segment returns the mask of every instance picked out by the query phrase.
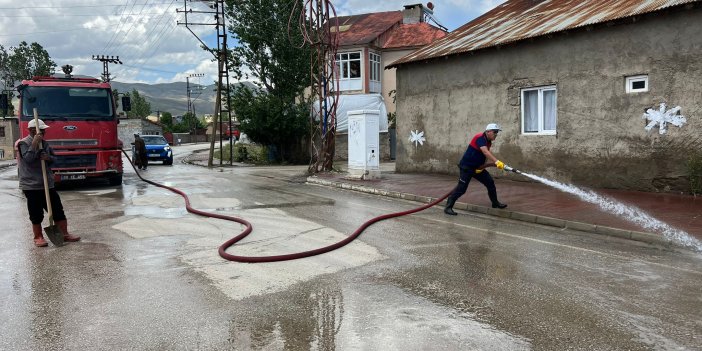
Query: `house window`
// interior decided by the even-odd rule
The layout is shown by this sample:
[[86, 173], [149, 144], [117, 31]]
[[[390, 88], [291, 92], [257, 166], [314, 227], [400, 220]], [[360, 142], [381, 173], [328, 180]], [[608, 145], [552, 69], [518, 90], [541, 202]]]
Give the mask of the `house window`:
[[351, 53], [340, 53], [336, 55], [336, 63], [339, 70], [339, 78], [342, 79], [361, 78], [361, 65], [360, 52], [353, 52]]
[[370, 80], [375, 81], [380, 81], [380, 72], [381, 72], [380, 68], [381, 56], [375, 53], [371, 53], [369, 54], [370, 64]]
[[361, 76], [361, 52], [349, 52], [345, 53], [338, 53], [335, 60], [337, 77], [339, 81], [339, 89], [342, 91], [357, 90], [362, 90], [363, 88]]
[[381, 56], [378, 54], [370, 52], [369, 54], [370, 70], [370, 78], [369, 76], [370, 83], [370, 87], [369, 85], [370, 92], [377, 93], [381, 92]]
[[648, 75], [639, 75], [637, 76], [632, 76], [626, 77], [626, 93], [644, 92], [648, 91]]
[[0, 127], [0, 137], [4, 137], [6, 136], [5, 133], [5, 127], [3, 126], [4, 127]]
[[556, 135], [557, 107], [557, 90], [555, 86], [546, 86], [542, 87], [522, 89], [521, 94], [522, 130], [522, 134], [549, 135]]

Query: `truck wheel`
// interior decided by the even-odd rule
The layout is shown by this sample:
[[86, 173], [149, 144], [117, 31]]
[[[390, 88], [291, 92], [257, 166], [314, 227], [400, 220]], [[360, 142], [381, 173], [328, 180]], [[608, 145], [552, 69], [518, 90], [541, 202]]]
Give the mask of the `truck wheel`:
[[171, 158], [172, 159], [168, 159], [164, 160], [164, 165], [172, 165], [173, 163], [173, 159]]
[[118, 174], [120, 175], [113, 176], [108, 179], [109, 183], [110, 186], [121, 185], [122, 183], [122, 174]]

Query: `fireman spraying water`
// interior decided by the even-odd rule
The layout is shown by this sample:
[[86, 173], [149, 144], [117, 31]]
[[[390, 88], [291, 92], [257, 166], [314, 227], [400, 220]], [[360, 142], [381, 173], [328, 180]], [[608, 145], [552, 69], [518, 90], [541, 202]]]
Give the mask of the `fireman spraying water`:
[[457, 215], [453, 208], [458, 198], [465, 194], [470, 181], [473, 177], [485, 186], [493, 208], [505, 209], [507, 205], [502, 203], [498, 200], [496, 187], [492, 177], [486, 168], [492, 166], [505, 170], [520, 173], [518, 170], [508, 166], [494, 156], [490, 150], [493, 143], [502, 129], [497, 123], [490, 123], [486, 127], [484, 132], [478, 133], [472, 138], [463, 156], [458, 165], [460, 172], [459, 180], [457, 185], [454, 190], [447, 199], [444, 213], [451, 215]]

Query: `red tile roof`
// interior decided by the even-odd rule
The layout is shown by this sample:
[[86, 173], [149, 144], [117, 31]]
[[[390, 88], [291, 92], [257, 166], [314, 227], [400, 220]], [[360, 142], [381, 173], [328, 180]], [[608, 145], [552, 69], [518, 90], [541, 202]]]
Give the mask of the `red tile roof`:
[[480, 17], [464, 25], [448, 35], [394, 62], [389, 68], [405, 63], [419, 61], [467, 52], [505, 44], [558, 32], [657, 11], [670, 7], [691, 3], [700, 2], [700, 0], [549, 0], [545, 1], [533, 0], [509, 0]]
[[391, 30], [383, 45], [384, 49], [394, 48], [417, 47], [428, 45], [438, 39], [445, 37], [448, 34], [444, 31], [425, 22], [409, 24], [401, 24]]
[[[388, 12], [384, 12], [338, 17], [338, 24], [340, 29], [339, 46], [361, 45], [370, 43], [398, 23], [401, 23], [403, 18], [401, 11], [392, 11]], [[333, 26], [337, 24], [333, 18], [329, 21]]]

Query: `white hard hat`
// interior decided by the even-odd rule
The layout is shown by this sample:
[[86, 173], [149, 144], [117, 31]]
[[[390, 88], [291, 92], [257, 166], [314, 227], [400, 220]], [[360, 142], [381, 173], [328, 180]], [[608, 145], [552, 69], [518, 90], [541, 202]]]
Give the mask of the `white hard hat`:
[[[39, 128], [41, 130], [49, 128], [49, 126], [44, 123], [41, 119], [37, 119]], [[36, 128], [36, 124], [34, 119], [31, 119], [28, 124], [28, 128]]]
[[491, 123], [486, 126], [485, 131], [494, 130], [502, 131], [500, 130], [502, 130], [499, 124], [495, 123]]

